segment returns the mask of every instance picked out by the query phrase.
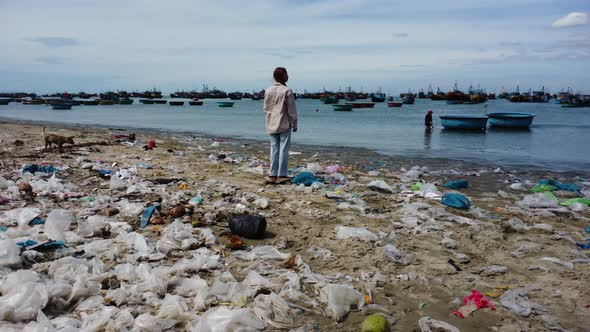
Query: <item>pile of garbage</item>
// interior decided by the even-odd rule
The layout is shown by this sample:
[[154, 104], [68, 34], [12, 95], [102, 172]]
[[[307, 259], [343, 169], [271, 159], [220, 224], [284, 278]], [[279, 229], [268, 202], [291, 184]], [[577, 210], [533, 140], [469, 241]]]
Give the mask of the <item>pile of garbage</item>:
[[[110, 160], [105, 153], [79, 151], [77, 159], [54, 158], [45, 163], [33, 163], [0, 170], [0, 327], [4, 330], [109, 330], [158, 331], [175, 329], [197, 331], [276, 330], [313, 331], [328, 328], [337, 330], [349, 323], [364, 331], [387, 331], [405, 315], [394, 310], [394, 300], [406, 295], [391, 291], [410, 288], [415, 292], [419, 319], [399, 328], [413, 327], [425, 331], [459, 331], [456, 326], [423, 313], [440, 300], [418, 296], [438, 286], [455, 295], [448, 313], [456, 325], [467, 324], [478, 315], [511, 315], [512, 320], [504, 322], [521, 328], [523, 323], [565, 330], [547, 306], [530, 300], [539, 289], [533, 285], [498, 286], [499, 281], [519, 283], [513, 266], [501, 258], [507, 256], [524, 264], [534, 259], [535, 263], [524, 268], [535, 273], [573, 271], [587, 277], [590, 260], [584, 251], [590, 248], [589, 220], [590, 184], [579, 178], [574, 184], [545, 178], [537, 183], [521, 181], [513, 174], [502, 174], [507, 182], [488, 200], [473, 189], [479, 185], [470, 182], [480, 176], [499, 174], [493, 171], [437, 171], [424, 167], [360, 170], [334, 163], [303, 162], [291, 171], [291, 185], [243, 187], [250, 177], [259, 182], [268, 165], [264, 160], [232, 152], [224, 142], [216, 141], [209, 146], [167, 151], [171, 158], [185, 158], [187, 163], [164, 163], [160, 143], [149, 151], [140, 149], [141, 143], [114, 146], [117, 160]], [[293, 226], [297, 236], [304, 236], [301, 248], [290, 244], [289, 215], [308, 222]], [[543, 220], [560, 217], [575, 221], [571, 228], [586, 225], [576, 233]], [[496, 250], [503, 237], [518, 237], [520, 245], [512, 251]], [[197, 159], [202, 167], [198, 173], [187, 167], [189, 158]], [[559, 244], [549, 251], [547, 241], [533, 242], [543, 236]], [[557, 255], [557, 248], [570, 247], [569, 257]], [[342, 268], [343, 263], [361, 267], [357, 272]], [[244, 180], [228, 181], [228, 173]], [[491, 291], [469, 289], [486, 285]], [[328, 243], [338, 243], [341, 247], [327, 248]], [[202, 176], [204, 169], [217, 175]], [[490, 257], [480, 256], [483, 247]]]

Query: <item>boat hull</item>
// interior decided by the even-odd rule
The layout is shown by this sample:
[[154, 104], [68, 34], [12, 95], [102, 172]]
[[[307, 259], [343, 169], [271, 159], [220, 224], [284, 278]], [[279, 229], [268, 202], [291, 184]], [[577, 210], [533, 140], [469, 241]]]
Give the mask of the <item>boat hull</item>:
[[218, 107], [222, 107], [226, 108], [233, 107], [234, 103], [235, 102], [218, 102]]
[[441, 121], [442, 125], [445, 129], [456, 130], [485, 130], [488, 121], [488, 117], [484, 116], [465, 116], [457, 115], [455, 116], [440, 116]]
[[203, 101], [189, 101], [189, 105], [194, 106], [199, 106], [203, 105]]
[[389, 102], [388, 105], [388, 107], [402, 107], [403, 103], [395, 102]]
[[531, 125], [535, 115], [527, 113], [488, 113], [489, 122], [490, 126], [494, 127], [509, 128], [527, 128]]
[[72, 105], [52, 105], [52, 108], [55, 110], [70, 110], [72, 107]]
[[347, 103], [347, 105], [351, 105], [353, 109], [354, 108], [373, 108], [375, 105], [375, 103], [371, 103], [373, 102], [369, 103]]
[[170, 106], [182, 106], [184, 105], [184, 101], [171, 101], [169, 102]]
[[333, 105], [333, 110], [336, 111], [352, 111], [353, 107], [354, 106], [350, 105], [344, 104], [346, 105]]

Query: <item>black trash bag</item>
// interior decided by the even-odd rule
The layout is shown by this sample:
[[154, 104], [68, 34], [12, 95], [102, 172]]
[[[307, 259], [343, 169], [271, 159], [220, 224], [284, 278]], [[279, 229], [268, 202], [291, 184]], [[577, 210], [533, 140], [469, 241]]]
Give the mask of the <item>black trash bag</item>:
[[232, 233], [236, 235], [251, 239], [259, 239], [264, 237], [265, 232], [267, 224], [264, 216], [260, 215], [248, 215], [233, 215], [229, 217], [229, 227]]

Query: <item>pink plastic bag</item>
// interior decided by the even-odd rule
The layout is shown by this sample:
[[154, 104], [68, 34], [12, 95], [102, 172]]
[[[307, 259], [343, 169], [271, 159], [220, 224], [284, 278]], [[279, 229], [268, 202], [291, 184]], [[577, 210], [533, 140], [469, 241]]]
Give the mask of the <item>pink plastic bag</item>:
[[479, 309], [484, 308], [490, 308], [491, 310], [495, 310], [494, 305], [483, 295], [477, 291], [474, 290], [470, 295], [464, 298], [464, 305], [458, 310], [453, 313], [462, 318], [466, 318], [473, 312]]

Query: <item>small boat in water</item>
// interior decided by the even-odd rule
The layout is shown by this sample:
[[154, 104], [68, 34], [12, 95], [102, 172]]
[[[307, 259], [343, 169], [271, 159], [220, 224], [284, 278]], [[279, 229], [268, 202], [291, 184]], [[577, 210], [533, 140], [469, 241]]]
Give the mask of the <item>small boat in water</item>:
[[323, 98], [321, 98], [321, 101], [325, 104], [337, 104], [339, 101], [338, 96], [332, 95], [331, 96], [327, 96]]
[[98, 105], [98, 100], [94, 99], [82, 99], [84, 100], [80, 100], [81, 105], [91, 106], [95, 106]]
[[412, 95], [410, 94], [406, 94], [402, 99], [402, 103], [405, 104], [414, 104], [415, 100], [415, 97]]
[[124, 99], [120, 99], [116, 102], [119, 104], [124, 105], [129, 105], [133, 104], [134, 100], [132, 99], [126, 98]]
[[189, 101], [189, 105], [194, 106], [199, 106], [203, 105], [203, 101], [201, 101], [197, 99], [192, 99], [194, 100]]
[[150, 99], [140, 99], [140, 103], [145, 104], [153, 104], [155, 103], [154, 100]]
[[170, 106], [180, 106], [184, 105], [184, 101], [169, 101]]
[[154, 104], [167, 104], [167, 100], [163, 99], [157, 99], [153, 100]]
[[388, 107], [402, 107], [403, 103], [399, 102], [389, 102], [387, 103]]
[[229, 102], [225, 101], [223, 102], [218, 102], [218, 107], [233, 107], [234, 103], [235, 102]]
[[98, 103], [100, 105], [113, 105], [116, 103], [112, 100], [99, 100]]
[[494, 127], [511, 128], [528, 128], [531, 124], [535, 115], [528, 113], [489, 113], [488, 115], [490, 126]]
[[347, 105], [351, 105], [353, 109], [354, 108], [373, 108], [375, 105], [375, 103], [370, 102], [367, 102], [363, 103], [347, 103]]
[[573, 108], [590, 107], [590, 95], [577, 95], [573, 97], [568, 101], [568, 102], [561, 105], [562, 107], [567, 108]]
[[336, 111], [352, 111], [353, 107], [351, 104], [335, 104], [331, 106], [333, 106], [333, 110]]
[[447, 100], [447, 102], [446, 103], [450, 105], [454, 105], [463, 104], [466, 102], [462, 100]]
[[13, 99], [7, 98], [3, 98], [1, 99], [0, 100], [0, 105], [8, 105], [12, 100]]
[[25, 100], [24, 99], [23, 104], [28, 105], [41, 105], [45, 103], [42, 99], [33, 99], [29, 100]]
[[53, 104], [52, 107], [55, 110], [70, 110], [72, 108], [72, 104]]
[[445, 115], [440, 117], [442, 124], [445, 129], [458, 130], [485, 130], [488, 119], [488, 116], [468, 115]]

